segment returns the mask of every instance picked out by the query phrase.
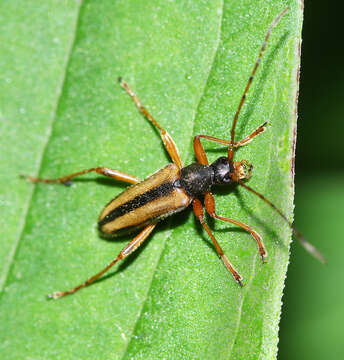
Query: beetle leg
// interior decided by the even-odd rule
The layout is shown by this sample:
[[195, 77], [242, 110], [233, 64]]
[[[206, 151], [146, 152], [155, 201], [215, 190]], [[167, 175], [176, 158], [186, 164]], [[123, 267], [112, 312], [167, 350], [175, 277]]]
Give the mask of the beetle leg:
[[129, 94], [141, 113], [149, 120], [153, 123], [153, 124], [159, 131], [164, 145], [173, 162], [180, 168], [182, 168], [182, 162], [179, 155], [177, 146], [176, 145], [172, 138], [166, 130], [162, 128], [159, 124], [142, 104], [138, 98], [127, 83], [121, 78], [119, 78], [120, 84], [127, 93]]
[[118, 254], [116, 258], [111, 261], [104, 269], [97, 273], [81, 284], [67, 291], [58, 291], [47, 295], [48, 298], [57, 299], [67, 295], [73, 294], [80, 289], [87, 286], [91, 284], [109, 270], [113, 266], [119, 261], [123, 259], [135, 251], [144, 241], [150, 234], [153, 230], [156, 224], [151, 224], [146, 227], [128, 244], [124, 247], [122, 251]]
[[[204, 135], [198, 135], [194, 137], [193, 145], [196, 157], [199, 163], [205, 165], [209, 165], [208, 160], [204, 149], [201, 143], [201, 138], [205, 139], [209, 141], [221, 144], [227, 146], [231, 146], [231, 141], [217, 138], [215, 137]], [[234, 143], [234, 149], [247, 144], [253, 140], [253, 138], [265, 131], [268, 124], [268, 122], [265, 122], [249, 135], [239, 141]]]
[[54, 179], [45, 179], [22, 175], [30, 181], [35, 183], [39, 182], [48, 183], [59, 183], [67, 185], [70, 185], [70, 180], [75, 177], [88, 173], [93, 172], [119, 180], [133, 184], [140, 182], [139, 179], [126, 173], [116, 170], [104, 167], [95, 167], [97, 168], [92, 168], [84, 170], [71, 174], [61, 177]]
[[207, 232], [213, 242], [213, 243], [218, 254], [221, 258], [223, 262], [226, 267], [230, 272], [234, 278], [240, 285], [241, 286], [243, 286], [242, 282], [242, 278], [240, 274], [236, 271], [231, 263], [226, 256], [212, 233], [207, 225], [204, 220], [204, 215], [203, 208], [201, 203], [198, 199], [194, 199], [193, 202], [193, 210], [195, 215], [198, 219], [203, 227]]
[[216, 219], [231, 223], [236, 225], [240, 227], [251, 234], [254, 239], [256, 240], [263, 263], [265, 262], [265, 259], [267, 255], [267, 253], [264, 247], [261, 236], [251, 227], [247, 225], [236, 220], [235, 220], [217, 215], [215, 209], [215, 201], [213, 195], [209, 192], [205, 194], [205, 206], [206, 210], [210, 216]]
[[247, 144], [251, 142], [253, 139], [253, 138], [262, 133], [265, 131], [268, 124], [268, 122], [265, 122], [257, 128], [257, 129], [247, 136], [239, 141], [234, 143], [234, 147], [236, 148]]
[[[204, 135], [198, 135], [194, 137], [193, 144], [194, 152], [197, 159], [199, 163], [203, 165], [207, 165], [209, 164], [207, 156], [205, 151], [201, 143], [200, 139], [203, 138], [213, 141], [219, 142], [222, 143], [222, 142], [216, 140], [221, 140], [216, 138], [215, 138]], [[225, 141], [226, 143], [226, 140], [222, 140]]]

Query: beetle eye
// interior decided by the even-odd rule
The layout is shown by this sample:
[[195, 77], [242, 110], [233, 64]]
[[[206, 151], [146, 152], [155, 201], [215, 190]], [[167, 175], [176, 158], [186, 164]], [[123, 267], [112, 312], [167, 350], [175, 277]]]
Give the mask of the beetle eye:
[[230, 179], [229, 173], [226, 173], [223, 178], [222, 181], [225, 183], [227, 183], [231, 181], [231, 177]]

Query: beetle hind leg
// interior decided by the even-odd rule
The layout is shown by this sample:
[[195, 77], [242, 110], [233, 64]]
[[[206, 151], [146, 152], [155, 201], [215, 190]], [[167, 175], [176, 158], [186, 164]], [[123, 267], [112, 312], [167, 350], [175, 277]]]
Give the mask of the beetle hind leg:
[[144, 241], [150, 234], [153, 230], [157, 224], [150, 224], [141, 231], [131, 242], [127, 244], [117, 256], [117, 257], [112, 260], [105, 268], [96, 274], [91, 277], [81, 284], [69, 290], [65, 291], [57, 291], [47, 295], [47, 299], [57, 299], [69, 295], [73, 294], [82, 288], [87, 286], [91, 284], [99, 278], [118, 262], [126, 257], [135, 251]]

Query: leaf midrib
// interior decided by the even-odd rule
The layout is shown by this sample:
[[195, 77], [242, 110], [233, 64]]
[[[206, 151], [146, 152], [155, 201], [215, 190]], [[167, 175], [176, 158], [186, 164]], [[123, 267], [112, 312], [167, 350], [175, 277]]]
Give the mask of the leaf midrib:
[[[192, 136], [195, 132], [196, 117], [199, 111], [200, 105], [204, 96], [205, 91], [207, 87], [209, 77], [212, 71], [218, 51], [222, 38], [223, 13], [224, 7], [224, 0], [221, 0], [221, 10], [219, 13], [219, 17], [220, 17], [218, 33], [215, 50], [207, 72], [207, 75], [204, 82], [204, 85], [197, 104], [195, 107], [194, 113], [192, 117], [192, 121], [190, 141], [189, 149], [186, 153], [183, 160], [183, 165], [192, 153], [192, 144], [193, 140]], [[172, 234], [174, 230], [172, 230], [167, 233], [164, 240], [164, 243], [155, 267], [152, 274], [149, 287], [147, 289], [146, 295], [142, 303], [141, 308], [138, 315], [134, 325], [132, 333], [130, 335], [129, 339], [121, 357], [121, 360], [123, 360], [127, 353], [127, 350], [131, 342], [136, 329], [141, 318], [143, 309], [148, 298], [149, 294], [156, 270], [158, 267], [161, 260], [163, 254], [166, 249], [166, 242], [168, 237]]]

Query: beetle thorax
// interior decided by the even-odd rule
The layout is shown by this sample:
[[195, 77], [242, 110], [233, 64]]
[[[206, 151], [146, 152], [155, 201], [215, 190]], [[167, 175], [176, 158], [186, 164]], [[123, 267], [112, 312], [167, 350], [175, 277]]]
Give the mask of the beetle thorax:
[[198, 163], [194, 163], [181, 169], [180, 174], [180, 184], [184, 189], [189, 196], [196, 197], [203, 194], [209, 191], [211, 187], [214, 183], [214, 172], [211, 166], [207, 165], [203, 165]]

